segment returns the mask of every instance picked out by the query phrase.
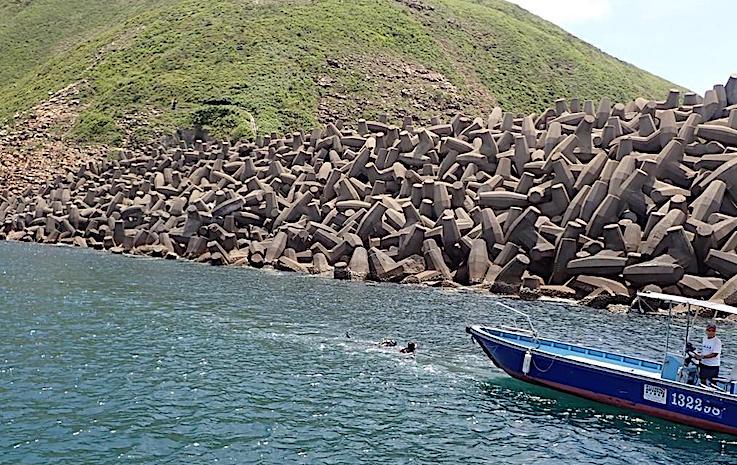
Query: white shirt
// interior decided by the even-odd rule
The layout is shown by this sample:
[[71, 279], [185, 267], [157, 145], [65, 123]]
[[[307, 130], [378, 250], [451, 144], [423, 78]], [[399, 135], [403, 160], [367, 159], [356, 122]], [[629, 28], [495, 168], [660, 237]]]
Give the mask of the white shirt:
[[[722, 348], [722, 344], [719, 338], [716, 336], [710, 339], [708, 337], [704, 336], [702, 343], [702, 347], [701, 354], [702, 355], [701, 364], [708, 366], [720, 366], [720, 356]], [[712, 358], [704, 358], [702, 357], [711, 353], [717, 353], [717, 356]]]

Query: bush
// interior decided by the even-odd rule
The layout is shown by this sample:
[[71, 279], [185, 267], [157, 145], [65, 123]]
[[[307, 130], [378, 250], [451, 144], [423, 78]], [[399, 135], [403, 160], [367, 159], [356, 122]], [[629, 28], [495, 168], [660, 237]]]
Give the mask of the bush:
[[257, 130], [255, 122], [251, 114], [247, 111], [235, 105], [206, 105], [196, 109], [192, 114], [191, 123], [195, 127], [204, 128], [218, 137], [230, 138], [234, 140], [255, 138]]

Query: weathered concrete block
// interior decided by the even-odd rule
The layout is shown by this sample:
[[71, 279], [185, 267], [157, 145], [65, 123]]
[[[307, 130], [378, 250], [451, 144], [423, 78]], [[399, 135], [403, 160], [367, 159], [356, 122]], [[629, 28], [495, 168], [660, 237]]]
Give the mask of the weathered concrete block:
[[737, 305], [737, 274], [724, 283], [711, 298], [712, 301], [724, 303], [730, 305]]
[[700, 221], [706, 221], [710, 214], [718, 211], [723, 200], [727, 185], [719, 180], [715, 180], [693, 201], [690, 206], [692, 210], [691, 217]]
[[349, 263], [348, 267], [354, 279], [362, 280], [368, 278], [370, 271], [368, 253], [364, 247], [359, 246], [354, 249]]
[[628, 299], [630, 296], [630, 292], [627, 286], [620, 282], [607, 278], [599, 276], [583, 275], [578, 275], [567, 282], [567, 286], [576, 290], [581, 294], [590, 294], [598, 290], [603, 290], [615, 296], [619, 296]]
[[509, 242], [503, 245], [501, 244], [495, 244], [489, 257], [493, 257], [493, 263], [500, 266], [500, 267], [505, 265], [518, 254], [521, 252], [521, 248], [517, 245], [513, 243]]
[[729, 78], [727, 82], [724, 87], [727, 101], [727, 105], [733, 105], [737, 104], [737, 74], [732, 74]]
[[676, 263], [663, 260], [661, 256], [656, 259], [628, 266], [622, 272], [624, 278], [635, 286], [640, 287], [650, 284], [656, 284], [660, 286], [666, 286], [678, 283], [684, 277], [684, 270], [682, 266]]
[[686, 218], [685, 214], [679, 210], [671, 210], [660, 220], [653, 226], [651, 231], [647, 235], [647, 229], [645, 233], [647, 236], [647, 241], [642, 242], [638, 251], [644, 255], [652, 255], [660, 243], [666, 235], [669, 228], [683, 224]]
[[480, 212], [481, 217], [482, 235], [487, 245], [487, 248], [490, 252], [490, 249], [494, 244], [504, 242], [504, 234], [497, 218], [492, 209], [486, 208]]
[[333, 270], [333, 278], [337, 280], [351, 280], [352, 276], [347, 263], [343, 262], [337, 262]]
[[438, 271], [434, 270], [427, 270], [408, 276], [401, 281], [401, 284], [419, 284], [442, 280], [443, 278], [442, 274]]
[[499, 191], [493, 191], [491, 192], [483, 192], [478, 195], [478, 204], [482, 207], [489, 207], [493, 209], [504, 209], [515, 206], [520, 207], [526, 207], [528, 203], [527, 195], [513, 192]]
[[622, 273], [628, 259], [624, 257], [600, 253], [598, 254], [582, 258], [577, 258], [569, 261], [567, 267], [567, 272], [571, 275], [586, 274], [596, 276], [616, 276]]
[[694, 186], [698, 192], [702, 192], [709, 186], [716, 181], [722, 181], [726, 184], [727, 188], [732, 188], [737, 182], [737, 156], [722, 165], [707, 176], [706, 176], [694, 183]]
[[381, 221], [381, 219], [388, 208], [381, 202], [375, 202], [368, 211], [359, 224], [356, 234], [364, 241], [368, 240], [369, 235], [375, 231]]
[[274, 264], [275, 268], [282, 271], [289, 271], [293, 272], [306, 273], [309, 271], [308, 267], [301, 264], [296, 260], [289, 258], [285, 256], [281, 256]]
[[208, 243], [206, 238], [199, 236], [192, 236], [194, 237], [189, 237], [184, 255], [189, 258], [196, 258], [200, 256], [207, 251], [207, 247]]
[[391, 281], [396, 279], [402, 272], [401, 267], [397, 266], [396, 262], [384, 252], [374, 246], [368, 250], [368, 261], [370, 273], [369, 275], [371, 279], [378, 281]]
[[702, 299], [708, 299], [717, 292], [720, 286], [718, 286], [710, 280], [702, 277], [686, 274], [677, 284], [683, 295], [688, 297]]
[[579, 175], [574, 186], [574, 190], [580, 190], [585, 185], [591, 185], [595, 180], [599, 179], [603, 169], [607, 162], [608, 158], [606, 153], [599, 153], [588, 163], [585, 166]]
[[528, 257], [522, 254], [518, 254], [503, 267], [494, 281], [517, 287], [522, 284], [522, 276], [527, 269], [530, 263], [530, 261]]
[[445, 249], [449, 249], [459, 242], [462, 237], [457, 223], [451, 211], [447, 211], [440, 220], [442, 228], [442, 239]]
[[620, 198], [611, 194], [607, 194], [600, 206], [595, 211], [590, 222], [588, 224], [587, 231], [587, 235], [595, 237], [599, 235], [604, 225], [614, 222], [617, 220], [620, 209]]
[[453, 275], [445, 262], [443, 258], [442, 252], [433, 239], [426, 239], [423, 245], [423, 253], [425, 260], [427, 269], [439, 271], [442, 275], [444, 279], [450, 280], [453, 279]]
[[614, 251], [625, 251], [626, 249], [625, 240], [619, 225], [617, 224], [609, 224], [604, 226], [602, 235], [603, 233], [604, 242], [606, 249]]
[[686, 234], [685, 229], [681, 226], [673, 226], [667, 230], [666, 237], [653, 252], [657, 255], [664, 252], [674, 259], [676, 263], [682, 266], [686, 273], [698, 273], [698, 265], [693, 247]]
[[283, 231], [279, 231], [274, 237], [273, 239], [266, 249], [264, 259], [267, 264], [272, 264], [281, 256], [285, 249], [287, 244], [287, 234]]
[[568, 264], [575, 258], [577, 250], [577, 240], [572, 238], [561, 238], [556, 248], [555, 258], [553, 262], [553, 267], [550, 279], [550, 283], [555, 285], [564, 283], [569, 276], [568, 269]]
[[483, 282], [489, 267], [489, 259], [486, 242], [482, 239], [474, 239], [472, 242], [472, 247], [468, 256], [469, 280], [469, 284], [478, 284]]
[[524, 210], [510, 225], [505, 235], [504, 242], [512, 242], [521, 246], [528, 250], [532, 249], [536, 245], [538, 236], [535, 227], [537, 221], [540, 216], [540, 211], [536, 208], [531, 206]]
[[212, 212], [212, 217], [223, 217], [231, 214], [241, 209], [245, 203], [244, 199], [239, 196], [224, 201], [215, 207]]
[[737, 274], [737, 254], [729, 252], [725, 252], [715, 249], [711, 249], [705, 259], [705, 265], [718, 272], [723, 276], [728, 279]]
[[418, 254], [422, 252], [422, 245], [425, 239], [425, 236], [427, 229], [417, 223], [414, 223], [406, 229], [405, 233], [400, 236], [397, 258], [402, 259], [414, 254]]

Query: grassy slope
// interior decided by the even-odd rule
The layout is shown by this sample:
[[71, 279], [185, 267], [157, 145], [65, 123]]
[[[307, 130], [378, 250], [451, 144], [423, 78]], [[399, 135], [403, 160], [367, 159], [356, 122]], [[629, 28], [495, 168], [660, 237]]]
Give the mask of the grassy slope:
[[[640, 95], [660, 98], [672, 84], [606, 55], [550, 24], [500, 0], [426, 0], [436, 11], [415, 11], [394, 0], [290, 0], [17, 0], [0, 7], [0, 119], [7, 119], [81, 77], [88, 80], [83, 99], [89, 106], [81, 117], [74, 134], [82, 140], [116, 141], [122, 132], [116, 124], [125, 117], [141, 114], [149, 124], [141, 130], [199, 123], [213, 127], [222, 134], [250, 135], [255, 123], [260, 131], [295, 129], [315, 124], [319, 107], [329, 107], [329, 114], [372, 117], [380, 112], [417, 114], [425, 117], [452, 106], [473, 113], [482, 113], [495, 103], [519, 111], [538, 111], [560, 96], [631, 98]], [[408, 65], [438, 73], [450, 87], [402, 69]], [[172, 98], [179, 100], [176, 110], [169, 108]], [[318, 85], [320, 79], [328, 79], [329, 86]]]
[[[441, 37], [447, 37], [453, 54], [465, 58], [483, 85], [491, 90], [502, 106], [527, 111], [539, 110], [557, 98], [574, 96], [587, 99], [608, 96], [620, 101], [637, 96], [662, 97], [673, 84], [608, 55], [555, 26], [507, 2], [496, 0], [467, 1], [439, 0], [437, 14], [431, 16], [429, 23]], [[451, 24], [443, 18], [454, 18]], [[454, 27], [452, 23], [459, 23], [461, 27]]]

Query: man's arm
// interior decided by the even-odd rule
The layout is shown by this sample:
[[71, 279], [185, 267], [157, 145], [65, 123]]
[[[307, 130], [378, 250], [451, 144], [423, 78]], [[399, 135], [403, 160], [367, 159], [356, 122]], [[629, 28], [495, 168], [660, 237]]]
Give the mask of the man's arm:
[[708, 359], [718, 357], [721, 351], [721, 342], [717, 342], [714, 348], [714, 352], [709, 353], [704, 355], [704, 354], [698, 356], [697, 359], [701, 360], [702, 359]]

